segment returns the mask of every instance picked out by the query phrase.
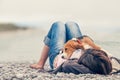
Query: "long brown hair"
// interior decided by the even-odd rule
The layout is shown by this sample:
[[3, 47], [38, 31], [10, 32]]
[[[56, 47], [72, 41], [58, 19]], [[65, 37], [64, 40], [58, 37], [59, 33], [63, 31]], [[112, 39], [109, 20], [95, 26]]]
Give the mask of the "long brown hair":
[[87, 49], [83, 55], [82, 55], [78, 61], [79, 64], [82, 64], [87, 67], [94, 72], [98, 74], [104, 74], [105, 75], [110, 74], [111, 70], [112, 72], [112, 67], [110, 59], [109, 59], [107, 54], [105, 54], [107, 53], [101, 50], [91, 49]]

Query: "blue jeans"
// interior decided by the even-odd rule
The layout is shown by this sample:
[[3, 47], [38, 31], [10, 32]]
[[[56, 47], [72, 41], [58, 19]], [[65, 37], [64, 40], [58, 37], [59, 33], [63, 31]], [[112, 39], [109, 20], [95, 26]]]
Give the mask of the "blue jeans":
[[59, 52], [63, 47], [65, 43], [69, 40], [73, 38], [81, 37], [82, 35], [79, 27], [77, 23], [73, 22], [68, 22], [64, 24], [65, 23], [60, 22], [57, 22], [53, 23], [47, 35], [44, 40], [45, 45], [47, 45], [50, 49], [48, 54], [50, 66], [53, 70], [53, 62], [55, 58], [59, 53]]

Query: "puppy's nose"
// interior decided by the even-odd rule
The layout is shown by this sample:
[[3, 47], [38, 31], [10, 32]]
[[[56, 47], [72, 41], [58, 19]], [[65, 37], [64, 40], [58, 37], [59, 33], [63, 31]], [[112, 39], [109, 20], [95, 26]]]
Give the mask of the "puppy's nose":
[[60, 57], [64, 59], [65, 58], [63, 54], [62, 56]]

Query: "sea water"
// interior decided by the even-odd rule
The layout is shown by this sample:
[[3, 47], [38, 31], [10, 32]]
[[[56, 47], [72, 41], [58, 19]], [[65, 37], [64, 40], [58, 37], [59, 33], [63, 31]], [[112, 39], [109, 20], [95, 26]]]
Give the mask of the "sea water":
[[[46, 29], [41, 27], [42, 28], [37, 29], [23, 30], [14, 31], [10, 32], [11, 31], [5, 32], [0, 32], [0, 61], [6, 61], [4, 62], [8, 61], [6, 62], [13, 61], [38, 61], [40, 57], [40, 54], [42, 50], [43, 45], [44, 45], [43, 41], [44, 37], [47, 33], [49, 29], [46, 26]], [[89, 28], [83, 29], [82, 27], [82, 32], [83, 34], [87, 34], [89, 36], [94, 40], [96, 44], [100, 45], [102, 48], [106, 50], [111, 54], [116, 57], [120, 58], [120, 51], [119, 53], [120, 47], [120, 34], [119, 29], [111, 29], [107, 28], [109, 29], [104, 29], [104, 27], [102, 28], [98, 28], [100, 29], [94, 28]]]

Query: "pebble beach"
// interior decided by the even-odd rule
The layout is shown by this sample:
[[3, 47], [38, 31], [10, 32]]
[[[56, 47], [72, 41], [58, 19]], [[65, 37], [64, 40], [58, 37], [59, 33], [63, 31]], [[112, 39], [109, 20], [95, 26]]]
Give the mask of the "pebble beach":
[[51, 69], [47, 66], [50, 66], [47, 64], [45, 65], [44, 70], [39, 70], [33, 69], [28, 66], [31, 66], [29, 65], [33, 63], [29, 62], [0, 62], [0, 80], [120, 80], [120, 74], [110, 75], [104, 76], [106, 75], [92, 74], [81, 74], [77, 75], [70, 73], [71, 74], [59, 73], [55, 74], [51, 74], [45, 71]]

